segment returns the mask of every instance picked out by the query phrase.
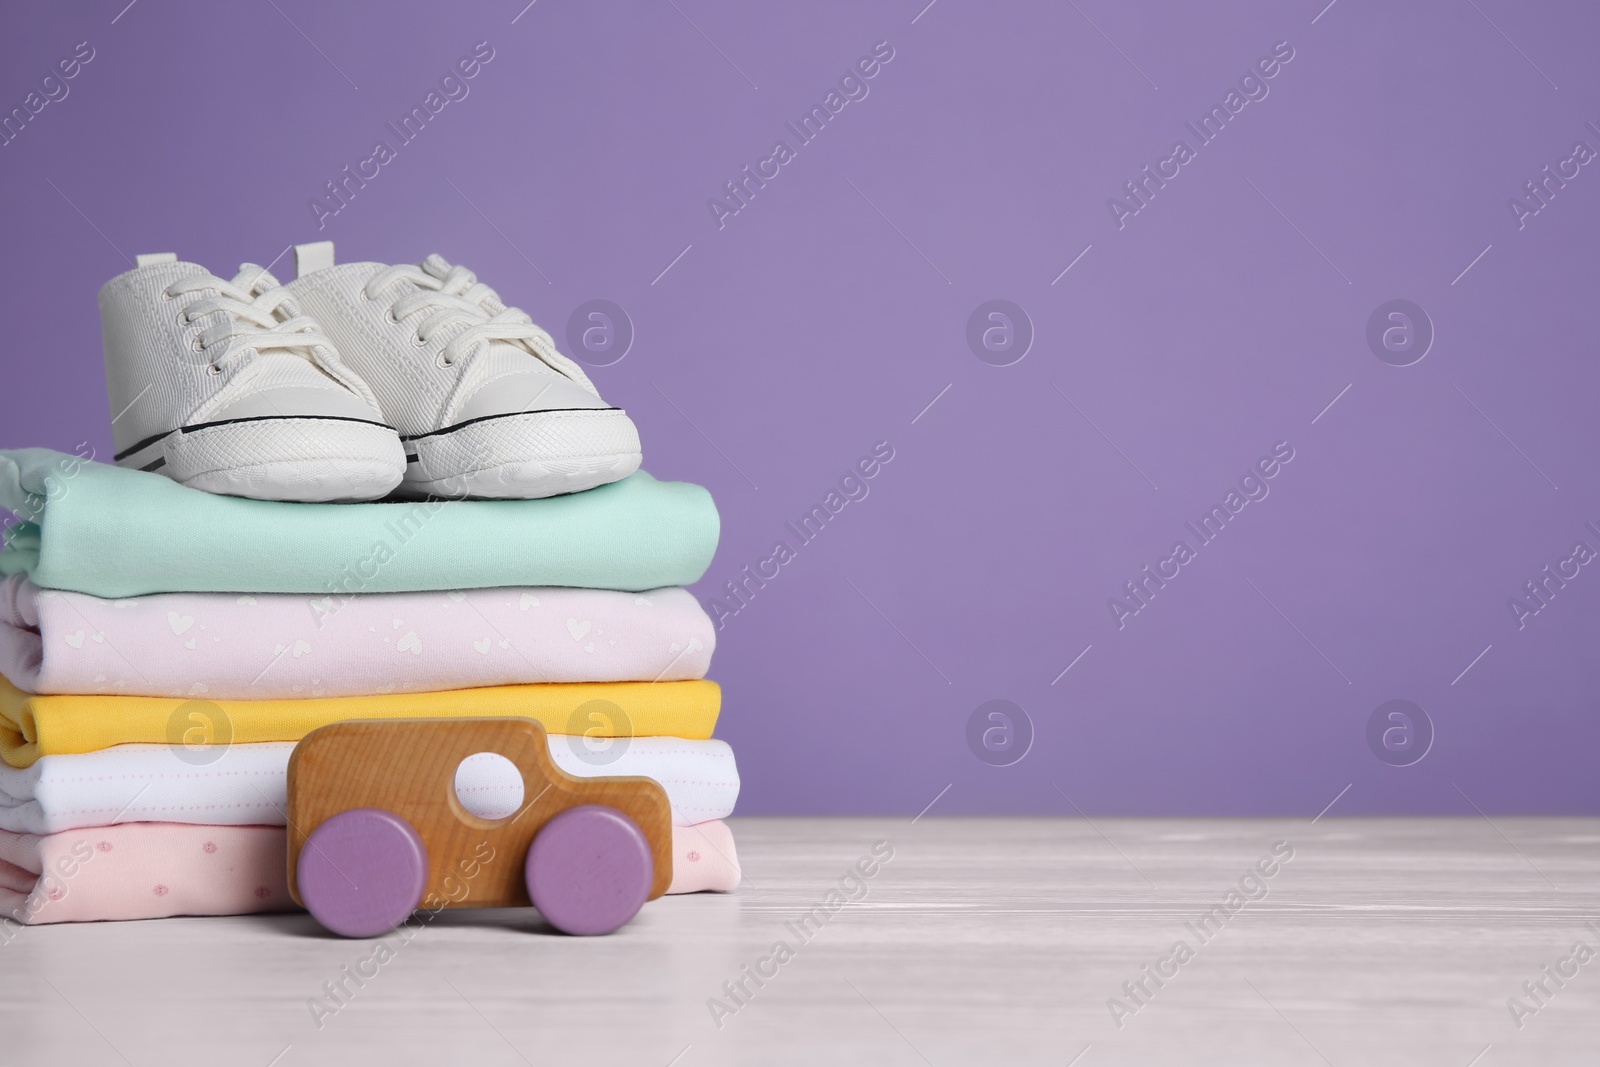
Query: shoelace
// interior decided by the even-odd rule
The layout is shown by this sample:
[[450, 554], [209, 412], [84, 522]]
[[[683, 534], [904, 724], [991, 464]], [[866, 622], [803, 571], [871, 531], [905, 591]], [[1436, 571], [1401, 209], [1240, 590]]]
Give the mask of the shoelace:
[[309, 315], [280, 318], [280, 309], [293, 295], [263, 268], [245, 263], [231, 283], [209, 274], [182, 277], [167, 287], [166, 294], [173, 298], [198, 290], [216, 290], [213, 294], [187, 304], [181, 318], [188, 323], [220, 312], [222, 320], [202, 330], [197, 336], [198, 350], [208, 351], [220, 344], [224, 347], [209, 363], [220, 372], [233, 364], [266, 351], [282, 351], [316, 360], [312, 350], [320, 345], [328, 355], [334, 351], [332, 343]]
[[519, 309], [505, 305], [493, 289], [477, 281], [475, 274], [463, 266], [453, 266], [436, 254], [428, 256], [420, 266], [408, 264], [394, 265], [375, 274], [365, 286], [365, 296], [375, 301], [384, 290], [401, 278], [415, 287], [396, 300], [388, 309], [391, 320], [397, 322], [419, 312], [428, 312], [414, 331], [415, 344], [425, 345], [442, 330], [461, 323], [467, 327], [445, 344], [439, 359], [446, 367], [460, 363], [464, 375], [477, 355], [488, 348], [488, 342], [498, 340], [519, 344], [541, 361], [597, 396], [598, 391], [578, 364], [560, 353], [549, 333], [533, 323], [530, 317]]

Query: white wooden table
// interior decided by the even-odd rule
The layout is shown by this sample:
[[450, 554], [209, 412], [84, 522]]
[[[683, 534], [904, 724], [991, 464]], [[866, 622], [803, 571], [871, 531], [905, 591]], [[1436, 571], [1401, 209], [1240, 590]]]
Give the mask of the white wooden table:
[[[304, 915], [56, 926], [23, 930], [0, 950], [0, 1065], [567, 1064], [1050, 1064], [1552, 1065], [1600, 1062], [1600, 957], [1557, 984], [1544, 976], [1582, 942], [1600, 952], [1600, 819], [1426, 820], [948, 820], [742, 819], [734, 824], [748, 881], [736, 895], [662, 899], [610, 939], [572, 939], [548, 934], [531, 911], [447, 912], [377, 965], [374, 943], [333, 939]], [[858, 900], [795, 927], [864, 857], [875, 874], [844, 885]], [[1265, 858], [1273, 875], [1244, 881], [1252, 900], [1230, 914], [1226, 894]], [[894, 858], [872, 868], [876, 841], [888, 841]], [[1522, 984], [1543, 979], [1551, 994], [1534, 1001]], [[343, 1004], [326, 999], [327, 982], [349, 989]], [[1509, 997], [1531, 1008], [1513, 1019]], [[744, 981], [737, 1000], [724, 984]]]

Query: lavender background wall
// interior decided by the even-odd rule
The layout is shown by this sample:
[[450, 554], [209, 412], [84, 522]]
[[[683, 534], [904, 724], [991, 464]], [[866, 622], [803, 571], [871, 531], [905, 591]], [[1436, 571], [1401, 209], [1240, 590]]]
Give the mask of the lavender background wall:
[[[979, 4], [964, 0], [743, 4], [728, 0], [340, 5], [291, 0], [233, 5], [114, 0], [0, 10], [0, 105], [9, 110], [81, 40], [95, 57], [0, 153], [6, 403], [0, 445], [110, 445], [94, 292], [136, 252], [171, 250], [223, 273], [307, 239], [333, 238], [343, 259], [462, 261], [561, 337], [579, 305], [604, 298], [626, 310], [636, 339], [596, 380], [641, 426], [650, 471], [711, 486], [725, 522], [703, 599], [758, 560], [878, 441], [895, 457], [724, 629], [712, 674], [726, 686], [721, 733], [739, 752], [751, 812], [931, 812], [1289, 813], [1346, 813], [1598, 812], [1600, 566], [1586, 566], [1520, 627], [1507, 601], [1583, 542], [1600, 551], [1594, 329], [1600, 164], [1585, 165], [1541, 207], [1523, 185], [1600, 139], [1599, 12], [1590, 4], [1493, 1]], [[1024, 359], [995, 367], [968, 346], [968, 317], [992, 298], [1023, 308], [1035, 337]], [[1395, 367], [1368, 345], [1368, 317], [1395, 298], [1421, 306], [1435, 333], [1424, 359]], [[1034, 738], [1020, 762], [992, 767], [968, 743], [969, 717], [992, 698], [1025, 708]], [[495, 56], [409, 145], [386, 130], [481, 40]], [[1294, 455], [1210, 545], [1185, 530], [1281, 441]], [[882, 40], [894, 55], [809, 145], [786, 130]], [[1435, 736], [1425, 758], [1368, 744], [1368, 717], [1395, 698], [1424, 708]], [[1294, 55], [1209, 145], [1188, 129], [1282, 41]], [[1197, 554], [1121, 629], [1107, 601], [1182, 538]], [[721, 227], [706, 203], [781, 138], [796, 157]], [[307, 203], [383, 138], [398, 153], [320, 229]], [[1196, 155], [1120, 227], [1107, 201], [1183, 139]], [[1508, 198], [1541, 208], [1518, 222]]]

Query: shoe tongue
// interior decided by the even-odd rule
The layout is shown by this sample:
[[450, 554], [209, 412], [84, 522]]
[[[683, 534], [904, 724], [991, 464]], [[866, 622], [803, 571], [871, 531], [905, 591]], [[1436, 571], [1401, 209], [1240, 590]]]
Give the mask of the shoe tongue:
[[[504, 375], [530, 371], [548, 374], [565, 380], [566, 375], [547, 364], [525, 346], [516, 342], [494, 339], [487, 342], [486, 352], [475, 362], [472, 373], [475, 377], [486, 380]], [[427, 256], [420, 266], [426, 274], [441, 281], [447, 279], [453, 267], [447, 260], [435, 253]], [[449, 338], [469, 327], [464, 322], [450, 327]], [[491, 309], [482, 309], [486, 317], [491, 313]]]
[[248, 292], [254, 297], [280, 287], [275, 277], [263, 267], [248, 262], [241, 264], [238, 271], [232, 281], [233, 285]]

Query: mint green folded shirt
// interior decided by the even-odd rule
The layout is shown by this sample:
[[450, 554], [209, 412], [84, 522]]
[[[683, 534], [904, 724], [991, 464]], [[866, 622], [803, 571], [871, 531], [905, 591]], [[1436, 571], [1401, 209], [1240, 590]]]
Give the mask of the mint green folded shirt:
[[708, 491], [694, 484], [657, 481], [642, 470], [618, 482], [581, 493], [538, 500], [437, 500], [415, 503], [305, 504], [226, 497], [184, 487], [161, 475], [108, 465], [45, 449], [0, 450], [0, 505], [22, 519], [6, 531], [0, 574], [27, 573], [37, 585], [114, 598], [162, 592], [364, 593], [549, 585], [637, 591], [693, 583], [710, 564], [719, 536], [719, 518]]

